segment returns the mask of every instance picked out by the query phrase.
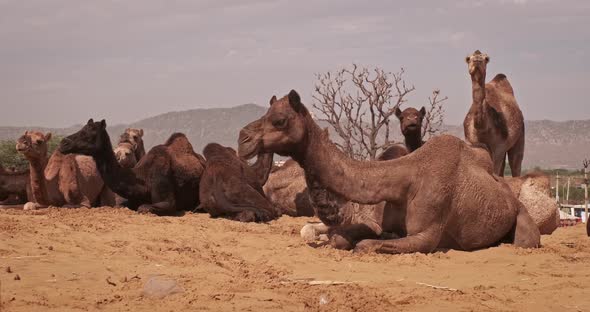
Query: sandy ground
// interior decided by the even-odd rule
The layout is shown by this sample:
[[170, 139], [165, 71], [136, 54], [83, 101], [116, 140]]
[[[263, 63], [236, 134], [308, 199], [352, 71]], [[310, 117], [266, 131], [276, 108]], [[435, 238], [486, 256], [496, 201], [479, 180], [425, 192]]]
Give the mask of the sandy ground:
[[[590, 311], [590, 238], [586, 237], [583, 225], [559, 229], [552, 235], [542, 237], [543, 248], [533, 250], [523, 250], [507, 245], [474, 252], [447, 251], [432, 254], [384, 255], [359, 255], [326, 247], [311, 247], [299, 239], [299, 230], [310, 218], [283, 217], [268, 224], [246, 224], [190, 213], [182, 217], [162, 217], [139, 215], [126, 209], [101, 208], [97, 209], [49, 209], [38, 211], [0, 210], [0, 251], [1, 311], [308, 311]], [[184, 291], [160, 299], [141, 294], [144, 286], [153, 275], [175, 280]], [[328, 281], [345, 283], [327, 285]], [[438, 289], [430, 286], [448, 287]]]

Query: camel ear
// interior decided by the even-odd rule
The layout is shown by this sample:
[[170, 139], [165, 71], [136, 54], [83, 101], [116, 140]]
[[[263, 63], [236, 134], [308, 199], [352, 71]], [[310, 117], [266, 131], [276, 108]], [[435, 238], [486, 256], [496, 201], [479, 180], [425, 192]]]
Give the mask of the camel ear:
[[425, 107], [424, 106], [419, 110], [421, 111], [419, 111], [421, 115], [421, 119], [425, 117], [426, 113]]
[[100, 121], [101, 128], [104, 129], [106, 128], [106, 123], [105, 119], [104, 119]]
[[49, 132], [47, 133], [46, 133], [44, 137], [45, 137], [45, 142], [49, 142], [50, 138], [51, 140], [52, 134], [53, 133]]
[[276, 95], [273, 95], [269, 102], [272, 107], [272, 105], [273, 103], [277, 101]]
[[485, 59], [486, 64], [489, 63], [490, 59], [490, 57], [488, 56], [486, 56]]
[[470, 59], [470, 56], [466, 56], [465, 61], [467, 63], [469, 63]]
[[397, 107], [395, 113], [399, 120], [400, 119], [401, 121], [402, 117], [402, 112], [399, 107]]
[[144, 132], [143, 129], [139, 129], [139, 136], [142, 137], [143, 137]]
[[92, 118], [88, 120], [87, 124], [89, 125], [95, 122], [93, 120]]
[[26, 137], [29, 133], [29, 132], [27, 129], [24, 134]]
[[303, 105], [301, 102], [300, 96], [299, 95], [295, 90], [291, 90], [288, 95], [289, 103], [294, 110], [299, 113], [302, 111], [303, 111]]

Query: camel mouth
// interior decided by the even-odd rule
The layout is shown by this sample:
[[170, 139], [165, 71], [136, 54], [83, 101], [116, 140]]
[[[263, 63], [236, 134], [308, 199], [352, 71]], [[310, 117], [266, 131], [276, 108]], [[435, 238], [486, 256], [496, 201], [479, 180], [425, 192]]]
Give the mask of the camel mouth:
[[64, 138], [60, 143], [58, 147], [59, 152], [63, 153], [64, 154], [72, 153], [73, 148], [73, 144], [72, 143], [68, 138]]
[[238, 147], [238, 156], [244, 159], [249, 160], [253, 158], [259, 154], [259, 150], [258, 144], [257, 144], [253, 142], [248, 142], [244, 143], [241, 143]]

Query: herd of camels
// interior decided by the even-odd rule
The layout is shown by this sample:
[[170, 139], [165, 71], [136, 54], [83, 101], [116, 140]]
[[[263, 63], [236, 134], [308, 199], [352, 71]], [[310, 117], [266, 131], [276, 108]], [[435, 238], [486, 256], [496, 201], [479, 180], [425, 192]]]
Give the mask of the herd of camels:
[[[541, 234], [551, 234], [559, 224], [558, 207], [549, 194], [549, 177], [538, 173], [520, 176], [525, 141], [523, 116], [516, 102], [512, 88], [505, 75], [499, 74], [486, 84], [486, 68], [490, 58], [478, 50], [465, 59], [472, 82], [473, 102], [464, 122], [465, 141], [450, 135], [438, 135], [423, 143], [421, 133], [425, 110], [410, 108], [395, 111], [406, 142], [385, 149], [376, 161], [361, 161], [350, 159], [331, 142], [327, 129], [320, 129], [294, 89], [280, 99], [273, 95], [267, 114], [242, 128], [238, 140], [238, 150], [215, 143], [208, 144], [200, 156], [183, 133], [175, 133], [163, 144], [154, 147], [146, 153], [143, 144], [143, 130], [129, 128], [121, 135], [117, 146], [113, 147], [104, 121], [89, 121], [81, 130], [63, 139], [55, 152], [49, 157], [46, 145], [52, 135], [29, 130], [17, 140], [16, 148], [30, 163], [27, 172], [11, 172], [0, 168], [0, 200], [14, 194], [25, 200], [24, 209], [29, 210], [51, 206], [68, 207], [122, 206], [141, 212], [162, 215], [178, 215], [186, 211], [205, 211], [213, 217], [222, 217], [244, 222], [266, 222], [282, 216], [317, 216], [322, 223], [309, 223], [300, 232], [305, 241], [322, 239], [335, 248], [366, 252], [392, 253], [431, 252], [437, 249], [475, 250], [506, 243], [528, 248], [539, 247]], [[273, 154], [291, 157], [282, 167], [273, 166]], [[513, 176], [503, 178], [506, 156]]]

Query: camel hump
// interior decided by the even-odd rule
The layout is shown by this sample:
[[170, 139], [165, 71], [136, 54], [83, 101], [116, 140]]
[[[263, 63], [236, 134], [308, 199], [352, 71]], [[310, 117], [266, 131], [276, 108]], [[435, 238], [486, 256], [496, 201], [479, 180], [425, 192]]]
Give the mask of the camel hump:
[[508, 92], [512, 94], [514, 94], [512, 87], [505, 74], [499, 73], [501, 74], [498, 74], [492, 79], [490, 83], [494, 84], [496, 87], [504, 91], [504, 92]]
[[164, 145], [168, 147], [168, 149], [171, 149], [177, 152], [192, 153], [194, 153], [193, 147], [188, 139], [185, 134], [181, 133], [173, 133], [165, 143]]

